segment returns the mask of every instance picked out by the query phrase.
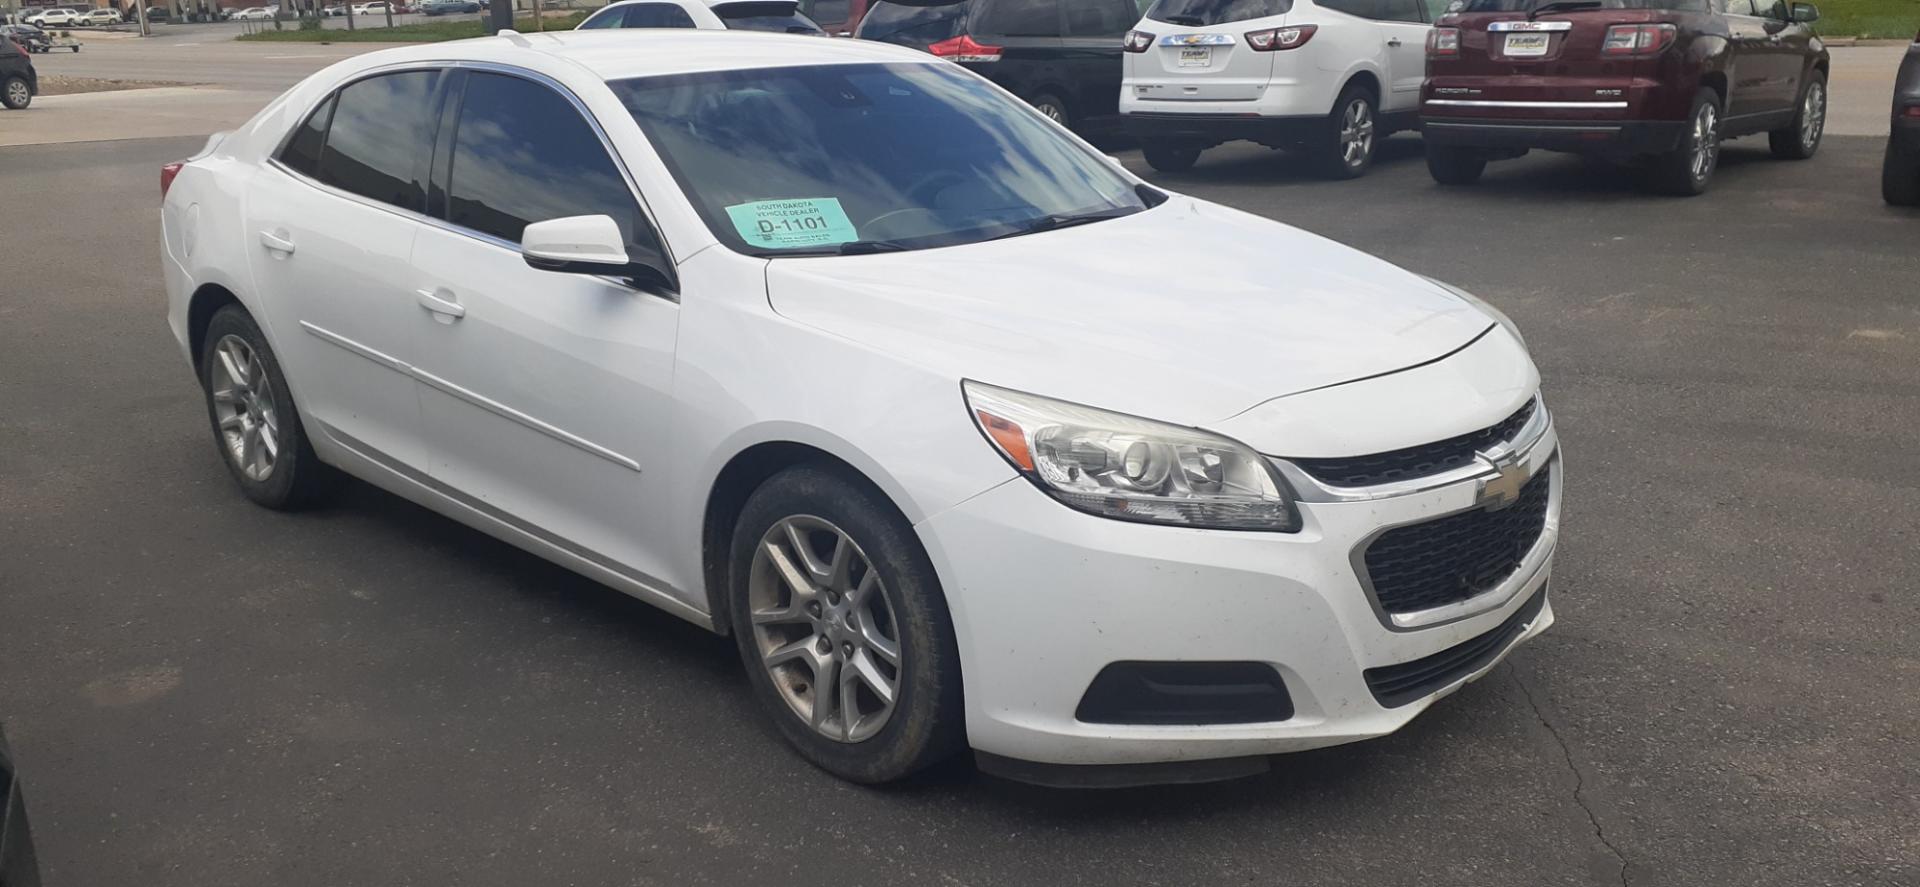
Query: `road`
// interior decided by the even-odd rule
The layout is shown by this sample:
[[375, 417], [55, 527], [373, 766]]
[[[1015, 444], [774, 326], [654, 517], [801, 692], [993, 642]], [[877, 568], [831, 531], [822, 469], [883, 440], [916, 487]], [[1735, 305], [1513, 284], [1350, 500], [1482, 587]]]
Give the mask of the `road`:
[[[1367, 179], [1321, 183], [1282, 154], [1227, 148], [1160, 184], [1290, 222], [1470, 289], [1505, 309], [1527, 331], [1568, 451], [1566, 525], [1553, 592], [1560, 623], [1493, 673], [1387, 739], [1280, 759], [1270, 777], [1223, 785], [1088, 795], [999, 783], [957, 763], [904, 787], [872, 791], [839, 783], [795, 759], [761, 721], [727, 642], [363, 485], [330, 510], [292, 517], [252, 508], [232, 487], [213, 448], [197, 391], [165, 329], [157, 269], [155, 171], [200, 144], [195, 137], [0, 148], [8, 249], [0, 251], [0, 712], [25, 774], [48, 885], [887, 884], [1896, 885], [1920, 883], [1920, 606], [1910, 588], [1920, 569], [1920, 311], [1913, 299], [1920, 217], [1877, 202], [1878, 138], [1835, 136], [1807, 163], [1774, 162], [1752, 138], [1729, 145], [1713, 192], [1688, 201], [1643, 196], [1625, 176], [1546, 154], [1495, 165], [1477, 189], [1436, 189], [1419, 161], [1418, 139], [1395, 137]], [[1145, 272], [1178, 284], [1179, 260]]]

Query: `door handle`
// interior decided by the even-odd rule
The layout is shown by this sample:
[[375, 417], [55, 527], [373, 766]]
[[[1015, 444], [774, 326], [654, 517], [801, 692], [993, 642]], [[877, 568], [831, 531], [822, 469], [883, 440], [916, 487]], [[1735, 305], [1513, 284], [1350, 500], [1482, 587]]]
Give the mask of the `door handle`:
[[262, 230], [259, 234], [259, 239], [262, 246], [271, 251], [289, 255], [295, 253], [295, 245], [292, 240], [274, 232]]
[[416, 299], [419, 305], [436, 316], [437, 320], [447, 323], [460, 319], [466, 313], [465, 308], [450, 298], [442, 297], [439, 293], [445, 291], [417, 290]]
[[1386, 41], [1387, 46], [1396, 48], [1402, 46], [1402, 41], [1398, 38], [1391, 38]]

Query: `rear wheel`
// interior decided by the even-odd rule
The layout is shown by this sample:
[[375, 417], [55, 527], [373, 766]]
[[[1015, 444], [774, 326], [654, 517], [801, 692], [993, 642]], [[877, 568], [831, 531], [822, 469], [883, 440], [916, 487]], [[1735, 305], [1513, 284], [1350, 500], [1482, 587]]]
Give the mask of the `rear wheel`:
[[1061, 125], [1070, 127], [1073, 122], [1065, 101], [1050, 93], [1041, 93], [1034, 96], [1030, 102], [1033, 107], [1045, 116]]
[[32, 91], [30, 85], [24, 78], [17, 76], [12, 76], [5, 79], [4, 83], [0, 83], [0, 103], [4, 103], [5, 107], [15, 110], [25, 109], [30, 105], [32, 98]]
[[1901, 150], [1890, 140], [1887, 146], [1883, 163], [1882, 186], [1883, 199], [1887, 204], [1897, 206], [1920, 206], [1920, 152]]
[[1148, 143], [1142, 146], [1144, 158], [1153, 169], [1160, 172], [1181, 172], [1193, 168], [1203, 149], [1196, 145], [1177, 143]]
[[1466, 185], [1476, 183], [1483, 173], [1488, 161], [1486, 153], [1479, 149], [1464, 147], [1434, 145], [1429, 143], [1426, 147], [1426, 160], [1431, 175], [1435, 182], [1444, 185]]
[[1701, 89], [1696, 94], [1681, 143], [1675, 150], [1656, 157], [1648, 170], [1650, 185], [1659, 192], [1679, 196], [1691, 196], [1701, 194], [1706, 190], [1716, 168], [1720, 147], [1720, 111], [1718, 94], [1709, 89]]
[[1371, 91], [1362, 86], [1350, 85], [1340, 95], [1328, 120], [1319, 150], [1319, 164], [1324, 174], [1334, 179], [1352, 179], [1365, 174], [1373, 160], [1378, 133], [1375, 100]]
[[1814, 71], [1803, 92], [1799, 107], [1793, 120], [1788, 126], [1768, 132], [1770, 149], [1775, 156], [1787, 159], [1808, 159], [1818, 149], [1823, 132], [1827, 109], [1827, 87], [1825, 74]]
[[213, 432], [227, 466], [244, 493], [257, 504], [278, 510], [295, 510], [323, 502], [341, 484], [342, 475], [319, 461], [306, 438], [281, 368], [259, 327], [245, 310], [234, 304], [216, 312], [207, 328], [201, 364], [203, 386]]

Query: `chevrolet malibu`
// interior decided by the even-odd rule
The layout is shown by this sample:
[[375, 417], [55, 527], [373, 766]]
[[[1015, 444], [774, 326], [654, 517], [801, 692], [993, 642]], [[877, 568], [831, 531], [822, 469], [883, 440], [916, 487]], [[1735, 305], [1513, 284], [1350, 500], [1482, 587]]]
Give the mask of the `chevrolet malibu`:
[[324, 69], [160, 177], [169, 323], [203, 388], [213, 439], [241, 492], [268, 509], [309, 507], [351, 474], [735, 639], [755, 692], [778, 731], [809, 761], [855, 782], [893, 781], [970, 747], [982, 769], [1034, 782], [1100, 786], [1230, 777], [1264, 769], [1267, 756], [1391, 733], [1553, 622], [1547, 591], [1563, 488], [1556, 433], [1525, 343], [1504, 315], [1466, 293], [1293, 228], [1149, 185], [996, 86], [949, 62], [883, 44], [729, 32], [627, 30], [493, 38], [372, 52]]

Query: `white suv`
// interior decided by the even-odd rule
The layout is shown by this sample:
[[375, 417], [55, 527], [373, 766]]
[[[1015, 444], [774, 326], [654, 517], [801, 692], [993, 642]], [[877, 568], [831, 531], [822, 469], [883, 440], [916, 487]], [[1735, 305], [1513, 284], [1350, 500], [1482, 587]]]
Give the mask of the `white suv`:
[[1354, 178], [1369, 169], [1379, 139], [1414, 125], [1425, 66], [1425, 46], [1433, 14], [1425, 0], [1157, 0], [1125, 42], [1125, 71], [1119, 106], [1128, 131], [1141, 141], [1149, 164], [1161, 172], [1189, 169], [1203, 149], [1238, 138], [1309, 154], [1334, 178]]

